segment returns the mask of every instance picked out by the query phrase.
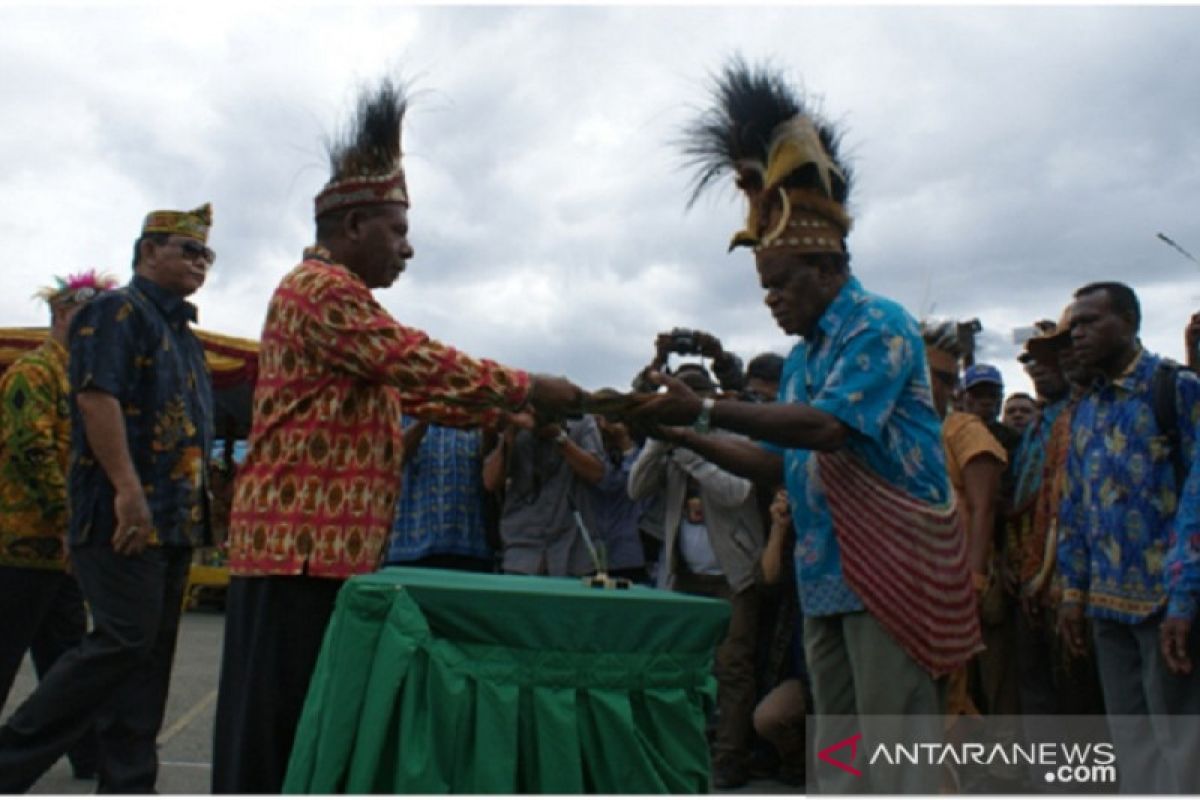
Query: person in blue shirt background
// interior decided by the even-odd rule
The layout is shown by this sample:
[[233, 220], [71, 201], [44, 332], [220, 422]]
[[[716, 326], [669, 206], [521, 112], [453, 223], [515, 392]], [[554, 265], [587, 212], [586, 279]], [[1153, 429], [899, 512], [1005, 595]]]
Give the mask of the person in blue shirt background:
[[405, 448], [402, 489], [396, 505], [396, 512], [385, 561], [386, 565], [417, 566], [484, 572], [494, 571], [495, 551], [488, 539], [485, 522], [485, 494], [482, 477], [485, 432], [481, 429], [455, 429], [405, 416], [403, 420]]
[[[1072, 422], [1065, 491], [1060, 514], [1059, 567], [1063, 582], [1061, 627], [1068, 650], [1084, 653], [1083, 615], [1090, 617], [1105, 703], [1117, 749], [1123, 792], [1195, 792], [1200, 789], [1200, 677], [1192, 670], [1200, 645], [1192, 626], [1197, 606], [1197, 506], [1200, 502], [1200, 469], [1195, 468], [1200, 427], [1200, 377], [1185, 370], [1177, 372], [1174, 394], [1180, 432], [1177, 455], [1161, 430], [1154, 402], [1154, 381], [1164, 359], [1143, 349], [1138, 338], [1141, 311], [1135, 292], [1123, 283], [1107, 282], [1087, 285], [1076, 292], [1070, 320], [1074, 356], [1102, 376], [1080, 402]], [[1189, 471], [1182, 483], [1175, 473], [1175, 455]]]

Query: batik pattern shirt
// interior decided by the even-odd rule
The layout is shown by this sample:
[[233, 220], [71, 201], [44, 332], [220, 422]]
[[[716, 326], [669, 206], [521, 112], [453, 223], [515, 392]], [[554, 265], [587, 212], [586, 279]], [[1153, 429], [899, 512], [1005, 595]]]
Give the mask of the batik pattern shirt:
[[400, 487], [403, 453], [401, 413], [452, 427], [486, 426], [498, 419], [498, 407], [517, 408], [527, 399], [530, 376], [487, 360], [477, 360], [398, 323], [376, 302], [363, 281], [318, 246], [305, 251], [305, 260], [282, 279], [270, 302], [260, 344], [259, 375], [254, 394], [254, 417], [246, 461], [238, 473], [230, 526], [230, 569], [237, 576], [310, 574], [338, 579], [375, 570], [383, 556]]
[[[915, 320], [897, 303], [865, 291], [857, 279], [852, 276], [823, 314], [811, 339], [798, 342], [787, 358], [781, 379], [780, 402], [806, 403], [838, 418], [852, 430], [844, 446], [885, 482], [931, 504], [944, 504], [951, 499], [939, 419], [932, 402], [923, 342]], [[831, 514], [821, 484], [817, 457], [806, 449], [783, 450], [787, 488], [792, 501], [796, 539], [794, 558], [802, 608], [807, 616], [822, 616], [864, 610], [863, 602], [845, 582]]]
[[[152, 545], [191, 547], [211, 544], [208, 468], [214, 438], [211, 378], [202, 347], [189, 325], [196, 320], [196, 307], [139, 274], [126, 286], [101, 295], [79, 311], [71, 326], [69, 371], [72, 394], [95, 390], [115, 397], [123, 410], [127, 447], [153, 517]], [[71, 461], [69, 485], [71, 506], [70, 545], [110, 542], [115, 526], [114, 487], [90, 447], [77, 403], [71, 403]]]
[[[1064, 496], [1060, 516], [1059, 563], [1064, 603], [1085, 603], [1089, 616], [1133, 624], [1143, 621], [1167, 605], [1170, 616], [1193, 617], [1195, 610], [1195, 510], [1187, 509], [1176, 518], [1181, 492], [1176, 483], [1170, 449], [1156, 422], [1152, 396], [1152, 378], [1161, 358], [1143, 350], [1119, 378], [1099, 385], [1080, 401], [1072, 422]], [[1184, 464], [1192, 465], [1182, 495], [1197, 497], [1196, 441], [1200, 420], [1200, 377], [1181, 370], [1175, 389]], [[1167, 558], [1173, 541], [1172, 568], [1176, 571], [1175, 588], [1169, 592]], [[1175, 536], [1177, 520], [1184, 536]]]
[[55, 341], [49, 338], [44, 344], [17, 359], [0, 378], [0, 565], [18, 567], [62, 570], [64, 560], [64, 544], [68, 523], [66, 476], [70, 445], [69, 390], [66, 371], [67, 352]]
[[[490, 560], [494, 554], [487, 542], [483, 519], [482, 450], [482, 432], [478, 429], [464, 430], [429, 424], [416, 451], [404, 466], [402, 483], [386, 561], [401, 564], [437, 555], [455, 555]], [[406, 416], [402, 427], [407, 428], [417, 420]]]

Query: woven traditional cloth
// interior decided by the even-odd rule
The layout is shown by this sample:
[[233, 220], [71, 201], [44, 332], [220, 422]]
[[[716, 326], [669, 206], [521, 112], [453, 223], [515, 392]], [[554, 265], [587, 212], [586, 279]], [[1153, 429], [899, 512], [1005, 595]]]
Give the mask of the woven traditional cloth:
[[320, 216], [329, 212], [346, 208], [384, 203], [397, 203], [407, 207], [409, 203], [405, 174], [401, 168], [389, 174], [376, 176], [356, 177], [338, 181], [331, 181], [316, 197], [314, 201], [315, 216]]
[[1033, 500], [1033, 508], [1027, 536], [1021, 537], [1020, 578], [1032, 590], [1042, 590], [1055, 573], [1057, 541], [1056, 533], [1059, 509], [1065, 482], [1065, 472], [1069, 449], [1071, 424], [1077, 402], [1069, 400], [1051, 423], [1049, 433], [1045, 441], [1043, 470], [1037, 492]]
[[912, 658], [936, 678], [955, 670], [983, 648], [975, 596], [970, 583], [966, 554], [966, 539], [955, 503], [936, 506], [921, 501], [883, 482], [848, 453], [819, 453], [820, 472], [841, 554], [845, 580], [870, 612]]

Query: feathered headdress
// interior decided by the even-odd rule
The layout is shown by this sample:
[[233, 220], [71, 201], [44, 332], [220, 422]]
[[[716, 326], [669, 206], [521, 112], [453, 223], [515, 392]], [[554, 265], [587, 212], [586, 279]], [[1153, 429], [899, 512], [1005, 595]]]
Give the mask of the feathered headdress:
[[52, 307], [85, 303], [101, 293], [115, 288], [118, 284], [116, 279], [110, 275], [92, 270], [64, 277], [54, 276], [54, 285], [40, 288], [34, 296], [43, 300]]
[[959, 332], [959, 322], [952, 319], [923, 319], [920, 323], [920, 337], [925, 341], [925, 360], [929, 362], [930, 369], [959, 375], [959, 363], [966, 353], [966, 348], [962, 347], [962, 337]]
[[921, 320], [920, 329], [924, 343], [927, 347], [947, 354], [955, 359], [962, 358], [964, 352], [957, 322], [953, 320]]
[[408, 102], [406, 85], [384, 78], [377, 87], [362, 90], [359, 97], [356, 112], [348, 129], [329, 148], [331, 179], [315, 198], [315, 216], [353, 206], [386, 203], [409, 205], [405, 176], [401, 162], [401, 128]]
[[806, 106], [804, 100], [779, 74], [766, 67], [752, 68], [738, 55], [717, 75], [711, 92], [713, 106], [685, 129], [682, 145], [689, 164], [697, 171], [688, 207], [721, 175], [730, 171], [750, 202], [745, 228], [734, 235], [729, 248], [751, 246], [758, 250], [779, 247], [805, 253], [845, 253], [844, 239], [853, 223], [845, 207], [851, 183], [851, 169], [839, 158], [840, 133]]

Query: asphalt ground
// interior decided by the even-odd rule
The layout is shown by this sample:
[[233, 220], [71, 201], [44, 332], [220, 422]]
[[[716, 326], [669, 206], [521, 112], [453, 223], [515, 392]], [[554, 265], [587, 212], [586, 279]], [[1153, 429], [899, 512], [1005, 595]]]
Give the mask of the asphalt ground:
[[[165, 794], [208, 794], [210, 784], [211, 748], [219, 663], [225, 615], [215, 610], [201, 608], [183, 614], [164, 724], [159, 736], [160, 771], [157, 786], [159, 792]], [[32, 788], [31, 794], [69, 795], [95, 793], [95, 780], [74, 780], [67, 760], [63, 757]], [[36, 678], [30, 659], [26, 657], [3, 712], [3, 719], [35, 688]]]
[[[164, 723], [159, 736], [160, 769], [157, 788], [160, 794], [204, 795], [209, 793], [211, 769], [211, 748], [224, 620], [223, 612], [210, 607], [202, 606], [183, 614]], [[31, 794], [70, 795], [95, 793], [95, 780], [74, 780], [68, 761], [64, 758], [58, 761], [32, 789]], [[31, 661], [26, 657], [0, 718], [5, 720], [11, 712], [34, 688], [36, 680]], [[800, 793], [798, 789], [771, 780], [755, 780], [746, 786], [727, 793], [759, 795]]]

